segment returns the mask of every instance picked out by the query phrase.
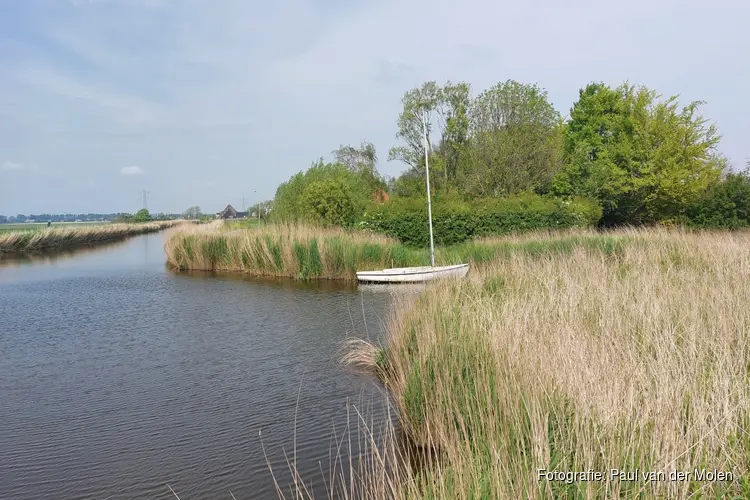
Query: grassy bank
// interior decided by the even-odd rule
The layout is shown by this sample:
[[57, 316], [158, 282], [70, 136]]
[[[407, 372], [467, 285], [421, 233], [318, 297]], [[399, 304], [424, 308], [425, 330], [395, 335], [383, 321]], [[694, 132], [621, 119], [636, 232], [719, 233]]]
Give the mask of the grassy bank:
[[[358, 270], [429, 265], [429, 253], [427, 249], [415, 249], [404, 245], [391, 238], [375, 233], [314, 228], [302, 226], [266, 225], [260, 228], [244, 229], [217, 221], [207, 226], [179, 228], [170, 235], [165, 246], [169, 264], [181, 270], [211, 270], [240, 272], [261, 276], [291, 277], [301, 279], [355, 279]], [[480, 265], [516, 254], [536, 255], [543, 253], [565, 254], [580, 246], [612, 253], [621, 252], [622, 246], [636, 237], [626, 232], [605, 237], [592, 231], [578, 231], [574, 233], [535, 232], [517, 236], [481, 239], [466, 243], [436, 249], [436, 265], [443, 265], [467, 262]]]
[[218, 223], [203, 227], [182, 228], [173, 232], [165, 244], [168, 262], [180, 270], [216, 270], [242, 272], [260, 276], [290, 277], [302, 279], [326, 278], [331, 279], [354, 279], [356, 269], [419, 265], [426, 253], [409, 250], [387, 237], [364, 233], [348, 232], [337, 229], [322, 229], [297, 226], [267, 225], [258, 229], [234, 229]]
[[[415, 443], [435, 453], [420, 473], [405, 468], [394, 475], [383, 473], [379, 457], [365, 473], [364, 487], [398, 498], [720, 498], [750, 498], [750, 308], [750, 236], [746, 234], [697, 234], [654, 231], [616, 234], [598, 238], [587, 234], [576, 240], [547, 239], [510, 241], [516, 250], [471, 273], [468, 279], [431, 286], [415, 301], [398, 306], [390, 325], [385, 348], [359, 342], [347, 358], [375, 369], [393, 395], [404, 429]], [[601, 471], [606, 480], [556, 480], [538, 473], [540, 469], [552, 472]], [[692, 473], [697, 470], [732, 472], [730, 481], [701, 480]], [[634, 482], [611, 477], [611, 468], [640, 474]], [[692, 472], [688, 481], [669, 481], [672, 470]], [[643, 472], [664, 472], [658, 481], [643, 480]]]
[[[48, 228], [46, 221], [45, 223], [12, 223], [0, 224], [0, 234], [9, 232], [36, 231], [42, 230]], [[112, 223], [103, 221], [102, 222], [96, 221], [98, 222], [54, 222], [51, 227], [57, 228], [66, 227], [88, 228], [108, 225]]]
[[182, 221], [162, 221], [153, 223], [135, 224], [78, 225], [74, 226], [53, 227], [31, 230], [25, 230], [0, 233], [0, 257], [10, 255], [26, 254], [80, 246], [86, 246], [109, 242], [137, 235], [155, 232], [180, 224]]

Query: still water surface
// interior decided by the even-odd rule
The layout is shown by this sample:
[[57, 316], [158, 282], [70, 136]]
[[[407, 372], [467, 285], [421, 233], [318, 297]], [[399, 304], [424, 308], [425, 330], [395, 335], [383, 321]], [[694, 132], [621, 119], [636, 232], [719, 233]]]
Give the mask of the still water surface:
[[284, 453], [292, 455], [296, 417], [297, 464], [308, 485], [312, 483], [318, 498], [324, 498], [336, 444], [347, 426], [347, 404], [366, 405], [377, 427], [384, 416], [384, 396], [372, 379], [339, 364], [341, 343], [349, 336], [379, 336], [392, 299], [389, 294], [368, 292], [340, 283], [303, 284], [286, 281], [262, 281], [223, 276], [177, 274], [166, 270], [162, 233], [138, 237], [116, 245], [50, 259], [0, 264], [0, 499], [173, 498], [168, 483], [182, 499], [226, 498], [249, 499], [278, 497], [263, 449], [282, 487], [290, 481]]

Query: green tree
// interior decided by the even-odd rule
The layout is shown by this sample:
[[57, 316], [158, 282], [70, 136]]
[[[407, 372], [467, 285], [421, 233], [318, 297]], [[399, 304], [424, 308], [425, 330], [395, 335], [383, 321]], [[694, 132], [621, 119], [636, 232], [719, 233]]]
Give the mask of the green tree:
[[403, 109], [397, 120], [398, 129], [396, 137], [402, 141], [404, 145], [391, 148], [388, 154], [388, 161], [400, 161], [415, 169], [424, 168], [424, 160], [425, 152], [424, 148], [423, 119], [426, 118], [428, 139], [431, 131], [432, 124], [428, 117], [437, 107], [441, 99], [442, 89], [433, 81], [424, 83], [420, 88], [415, 88], [406, 92], [402, 99]]
[[740, 228], [748, 226], [750, 222], [750, 164], [745, 171], [737, 173], [728, 173], [722, 181], [717, 183], [703, 195], [691, 209], [689, 216], [694, 224], [701, 227]]
[[113, 222], [118, 223], [130, 223], [134, 222], [134, 217], [132, 214], [128, 213], [119, 213], [113, 220]]
[[137, 212], [136, 213], [134, 218], [134, 222], [138, 223], [143, 222], [151, 222], [153, 219], [150, 214], [148, 210], [144, 208], [145, 209], [141, 209]]
[[304, 214], [304, 219], [311, 222], [329, 226], [350, 226], [354, 224], [357, 215], [349, 188], [341, 179], [328, 179], [319, 181], [314, 181], [306, 186], [301, 198]]
[[[461, 167], [461, 158], [467, 141], [469, 124], [470, 88], [468, 84], [463, 82], [455, 83], [449, 81], [442, 87], [432, 80], [419, 87], [407, 91], [402, 98], [403, 109], [398, 118], [398, 131], [396, 136], [404, 144], [390, 149], [387, 161], [401, 161], [408, 166], [408, 179], [425, 178], [425, 147], [423, 119], [426, 125], [428, 154], [430, 160], [431, 186], [433, 190], [447, 189], [456, 177]], [[437, 134], [439, 141], [437, 148], [433, 146], [432, 138], [434, 125], [437, 124]]]
[[546, 91], [536, 86], [509, 80], [492, 87], [481, 94], [473, 101], [471, 111], [471, 144], [467, 166], [463, 173], [462, 184], [463, 190], [475, 196], [514, 194], [525, 191], [547, 191], [553, 176], [562, 168], [562, 139], [563, 123], [560, 115], [549, 101]]
[[375, 146], [372, 143], [364, 141], [359, 148], [348, 145], [342, 145], [336, 150], [332, 152], [335, 162], [345, 166], [353, 173], [361, 177], [364, 182], [369, 186], [371, 191], [386, 188], [386, 182], [379, 173], [376, 166], [378, 158]]
[[446, 184], [456, 179], [461, 169], [461, 159], [465, 152], [469, 134], [470, 118], [470, 87], [467, 83], [461, 82], [455, 84], [448, 81], [440, 91], [437, 107], [437, 114], [441, 123], [441, 140], [437, 149], [440, 165], [439, 171], [444, 173]]
[[553, 191], [558, 194], [570, 194], [590, 196], [598, 199], [604, 207], [603, 221], [608, 224], [627, 223], [637, 224], [679, 218], [719, 177], [727, 164], [717, 150], [719, 136], [715, 127], [697, 113], [702, 102], [693, 102], [680, 109], [675, 96], [660, 103], [658, 93], [644, 87], [637, 88], [626, 83], [614, 89], [595, 82], [581, 90], [578, 101], [574, 104], [564, 138], [564, 168], [553, 180]]
[[193, 219], [200, 218], [201, 214], [202, 214], [201, 209], [199, 206], [193, 206], [184, 211], [182, 215], [186, 218]]
[[[325, 163], [322, 159], [315, 163], [305, 172], [300, 172], [291, 177], [289, 181], [281, 184], [277, 190], [273, 203], [272, 219], [281, 222], [291, 222], [321, 218], [322, 223], [335, 220], [352, 221], [362, 214], [372, 198], [372, 188], [366, 177], [342, 164], [336, 163]], [[336, 189], [336, 197], [322, 196], [321, 186]], [[320, 215], [324, 214], [338, 214], [344, 207], [352, 213], [343, 215]], [[340, 208], [335, 208], [334, 199], [340, 199]], [[319, 200], [315, 200], [314, 195], [320, 195]], [[310, 214], [318, 214], [312, 218]]]

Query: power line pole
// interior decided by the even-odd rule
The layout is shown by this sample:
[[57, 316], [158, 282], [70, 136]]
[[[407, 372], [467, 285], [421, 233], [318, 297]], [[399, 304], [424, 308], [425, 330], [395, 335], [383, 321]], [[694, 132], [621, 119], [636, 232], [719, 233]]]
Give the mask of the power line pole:
[[148, 201], [151, 194], [151, 192], [144, 189], [140, 192], [139, 196], [139, 200], [141, 200], [143, 204], [143, 209], [148, 209]]

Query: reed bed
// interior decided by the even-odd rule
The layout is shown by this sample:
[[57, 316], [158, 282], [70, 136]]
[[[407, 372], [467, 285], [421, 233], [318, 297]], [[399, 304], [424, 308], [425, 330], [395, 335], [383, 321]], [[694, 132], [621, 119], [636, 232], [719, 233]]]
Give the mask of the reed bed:
[[171, 233], [165, 245], [168, 262], [174, 267], [181, 270], [222, 271], [242, 272], [258, 276], [287, 277], [302, 279], [355, 279], [357, 269], [423, 265], [427, 252], [411, 250], [384, 236], [333, 229], [314, 228], [296, 225], [269, 225], [256, 229], [234, 229], [219, 225], [211, 224], [200, 227], [182, 228]]
[[[389, 390], [407, 436], [425, 451], [422, 467], [385, 467], [386, 459], [376, 453], [366, 470], [352, 470], [356, 485], [349, 488], [370, 497], [409, 498], [750, 498], [750, 307], [750, 236], [746, 233], [691, 233], [654, 230], [611, 233], [596, 245], [585, 235], [570, 243], [543, 246], [543, 241], [523, 238], [505, 244], [521, 245], [524, 251], [512, 252], [472, 271], [467, 279], [430, 285], [418, 298], [407, 300], [395, 309], [384, 345], [353, 342], [346, 361], [374, 369]], [[670, 480], [672, 471], [689, 472], [680, 480]], [[393, 446], [387, 447], [392, 459], [402, 459]], [[612, 475], [612, 468], [635, 476]], [[528, 252], [530, 242], [542, 246]], [[298, 488], [294, 497], [306, 497]]]
[[[218, 220], [208, 225], [178, 228], [172, 231], [165, 245], [168, 261], [175, 269], [184, 270], [240, 272], [258, 276], [287, 277], [302, 279], [339, 279], [354, 280], [358, 270], [429, 265], [429, 251], [425, 249], [407, 247], [388, 237], [367, 232], [316, 228], [298, 225], [269, 225], [253, 229], [239, 229]], [[530, 255], [551, 254], [570, 254], [578, 245], [611, 253], [619, 252], [624, 245], [638, 241], [633, 234], [625, 232], [609, 235], [584, 230], [564, 233], [536, 232], [530, 234], [481, 239], [456, 246], [437, 248], [435, 257], [437, 266], [467, 262], [480, 265], [521, 253]]]
[[160, 221], [151, 223], [135, 224], [113, 224], [85, 227], [55, 227], [45, 228], [33, 231], [25, 231], [0, 233], [0, 257], [5, 256], [42, 252], [79, 246], [89, 246], [117, 240], [137, 235], [156, 232], [179, 224], [183, 221]]

